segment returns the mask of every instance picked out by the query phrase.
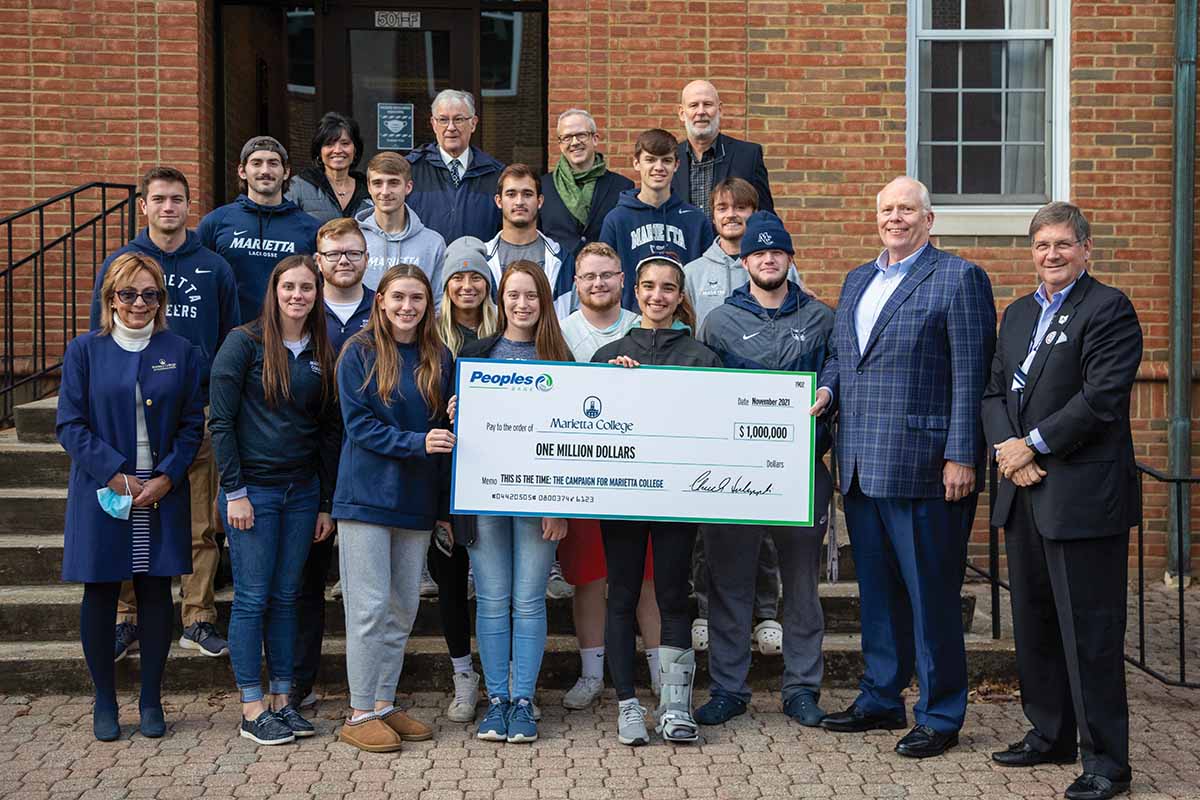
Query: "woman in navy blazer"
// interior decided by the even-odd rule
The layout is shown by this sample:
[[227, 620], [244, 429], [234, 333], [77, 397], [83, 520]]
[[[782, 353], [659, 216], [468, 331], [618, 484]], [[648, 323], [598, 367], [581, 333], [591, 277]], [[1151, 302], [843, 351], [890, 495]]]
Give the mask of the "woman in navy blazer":
[[[82, 647], [96, 689], [93, 722], [96, 738], [108, 742], [119, 737], [113, 654], [115, 633], [112, 625], [122, 580], [132, 579], [138, 601], [141, 630], [140, 731], [147, 737], [163, 736], [166, 728], [160, 699], [162, 676], [170, 644], [173, 610], [171, 578], [191, 571], [190, 498], [187, 471], [197, 452], [203, 432], [202, 355], [187, 339], [166, 331], [164, 278], [158, 263], [148, 256], [132, 252], [116, 259], [107, 272], [100, 292], [101, 328], [70, 341], [65, 354], [57, 417], [57, 437], [71, 459], [64, 538], [63, 580], [85, 583], [80, 615]], [[106, 489], [132, 497], [132, 510], [121, 520], [102, 509], [97, 491]]]

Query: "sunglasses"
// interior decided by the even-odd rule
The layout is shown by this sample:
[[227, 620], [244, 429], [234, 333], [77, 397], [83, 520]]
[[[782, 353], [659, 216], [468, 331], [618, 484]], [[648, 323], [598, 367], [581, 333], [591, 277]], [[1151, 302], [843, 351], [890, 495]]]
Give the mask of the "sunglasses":
[[162, 303], [165, 297], [165, 292], [157, 289], [148, 289], [140, 293], [134, 289], [129, 288], [120, 290], [114, 294], [124, 305], [134, 305], [139, 296], [147, 307], [157, 307]]

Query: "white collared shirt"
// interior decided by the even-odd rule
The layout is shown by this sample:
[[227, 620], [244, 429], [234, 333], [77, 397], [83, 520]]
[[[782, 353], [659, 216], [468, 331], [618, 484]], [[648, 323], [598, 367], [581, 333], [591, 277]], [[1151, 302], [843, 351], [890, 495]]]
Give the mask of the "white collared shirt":
[[471, 155], [470, 147], [468, 147], [456, 158], [450, 155], [449, 153], [439, 146], [439, 151], [444, 164], [449, 168], [451, 162], [457, 160], [460, 166], [460, 176], [465, 174], [470, 165]]
[[886, 304], [912, 266], [929, 245], [927, 243], [911, 255], [894, 264], [888, 264], [889, 258], [886, 248], [875, 261], [876, 272], [861, 295], [855, 310], [855, 328], [860, 354], [864, 351], [876, 322]]

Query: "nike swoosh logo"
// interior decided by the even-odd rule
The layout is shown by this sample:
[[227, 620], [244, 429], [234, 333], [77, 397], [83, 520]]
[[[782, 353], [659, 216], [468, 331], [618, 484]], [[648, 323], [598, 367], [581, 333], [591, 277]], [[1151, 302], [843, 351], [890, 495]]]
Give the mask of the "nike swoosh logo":
[[200, 269], [198, 268], [194, 270], [195, 274], [209, 274], [213, 271], [212, 270], [204, 269]]
[[679, 209], [678, 212], [680, 215], [689, 213], [693, 213], [693, 209]]
[[744, 334], [742, 337], [743, 341], [748, 340], [758, 335], [762, 331], [757, 331], [750, 334]]
[[233, 233], [234, 236], [241, 236], [248, 232], [248, 229], [239, 231], [235, 230]]

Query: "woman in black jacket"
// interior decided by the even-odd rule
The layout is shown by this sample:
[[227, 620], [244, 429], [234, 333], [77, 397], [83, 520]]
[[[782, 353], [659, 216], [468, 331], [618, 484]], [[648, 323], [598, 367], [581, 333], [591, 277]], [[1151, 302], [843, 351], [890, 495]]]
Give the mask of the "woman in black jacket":
[[[601, 520], [601, 529], [609, 580], [605, 642], [609, 668], [619, 702], [618, 737], [621, 744], [640, 745], [648, 743], [643, 710], [634, 693], [635, 615], [639, 599], [648, 537], [653, 545], [655, 568], [655, 588], [662, 624], [659, 656], [661, 681], [658, 731], [666, 741], [691, 742], [698, 738], [697, 726], [691, 714], [691, 693], [696, 659], [690, 643], [689, 572], [697, 525], [689, 523], [631, 520]], [[639, 262], [635, 275], [635, 292], [642, 314], [639, 325], [628, 332], [626, 336], [597, 350], [591, 361], [635, 368], [641, 364], [698, 367], [722, 367], [720, 358], [692, 336], [696, 318], [684, 290], [684, 267], [671, 256], [655, 256]]]

